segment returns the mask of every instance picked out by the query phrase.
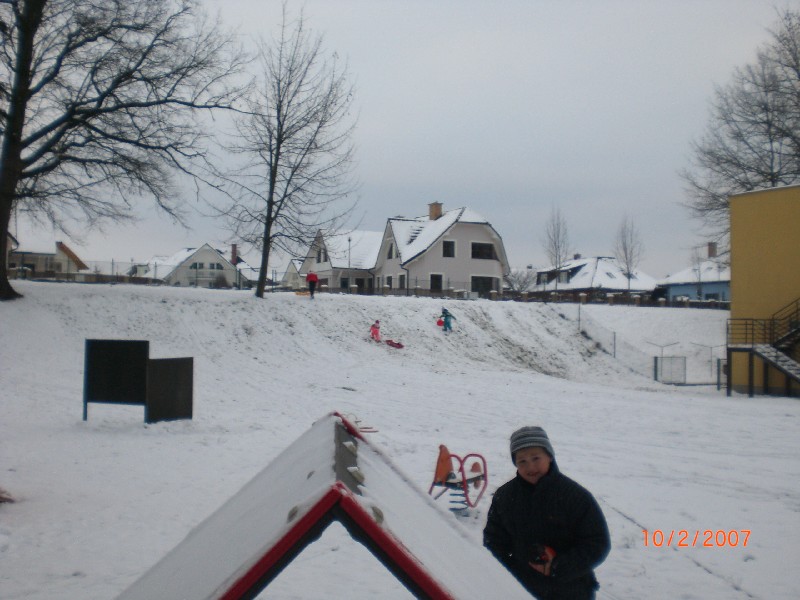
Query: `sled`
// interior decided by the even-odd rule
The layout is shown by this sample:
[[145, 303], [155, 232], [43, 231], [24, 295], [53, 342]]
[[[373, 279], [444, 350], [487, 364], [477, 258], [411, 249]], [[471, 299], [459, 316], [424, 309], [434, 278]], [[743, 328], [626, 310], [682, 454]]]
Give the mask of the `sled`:
[[391, 339], [388, 339], [384, 342], [388, 345], [394, 348], [398, 348], [399, 349], [404, 348], [404, 345], [402, 343], [395, 341]]
[[307, 291], [294, 291], [295, 295], [300, 296], [309, 296], [311, 292]]
[[482, 498], [488, 484], [488, 475], [486, 461], [482, 455], [475, 453], [468, 454], [463, 457], [450, 453], [446, 446], [441, 443], [433, 480], [428, 493], [437, 500], [447, 492], [450, 504], [449, 510], [456, 513], [463, 513], [476, 506]]

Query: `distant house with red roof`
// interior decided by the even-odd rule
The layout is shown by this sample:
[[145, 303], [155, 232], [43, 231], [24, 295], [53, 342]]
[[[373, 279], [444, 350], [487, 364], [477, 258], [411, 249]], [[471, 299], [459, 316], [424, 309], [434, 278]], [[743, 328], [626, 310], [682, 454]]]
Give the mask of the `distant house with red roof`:
[[88, 271], [89, 268], [82, 259], [63, 242], [57, 241], [55, 245], [55, 252], [51, 253], [38, 251], [29, 251], [14, 247], [8, 254], [8, 263], [9, 275], [18, 277], [57, 278], [71, 278], [80, 271]]

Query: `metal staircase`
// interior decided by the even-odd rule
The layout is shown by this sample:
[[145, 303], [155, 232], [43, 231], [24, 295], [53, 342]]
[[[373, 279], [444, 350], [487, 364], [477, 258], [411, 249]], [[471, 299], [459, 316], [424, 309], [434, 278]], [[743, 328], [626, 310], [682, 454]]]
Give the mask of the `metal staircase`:
[[[749, 372], [749, 396], [754, 396], [753, 371], [753, 358], [757, 357], [784, 375], [786, 395], [791, 397], [792, 381], [800, 386], [800, 364], [791, 355], [800, 342], [800, 298], [794, 301], [778, 311], [769, 319], [729, 319], [727, 331], [728, 364], [731, 365], [731, 353], [736, 352], [746, 352], [750, 355]], [[764, 369], [764, 377], [763, 388], [766, 392], [769, 388], [769, 369]], [[728, 380], [728, 395], [731, 395], [731, 378], [729, 373]]]

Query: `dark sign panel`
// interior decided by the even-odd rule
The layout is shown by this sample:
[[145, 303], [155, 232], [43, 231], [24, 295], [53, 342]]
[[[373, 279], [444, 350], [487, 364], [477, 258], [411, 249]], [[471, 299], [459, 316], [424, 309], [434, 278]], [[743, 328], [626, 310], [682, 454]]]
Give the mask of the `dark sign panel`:
[[88, 419], [88, 402], [103, 403], [141, 405], [145, 407], [145, 422], [151, 423], [163, 420], [191, 419], [193, 403], [193, 357], [149, 360], [149, 341], [133, 340], [110, 340], [86, 339], [85, 347], [83, 421]]
[[193, 357], [183, 358], [152, 359], [148, 362], [147, 375], [147, 400], [145, 410], [145, 421], [149, 423], [166, 420], [191, 419], [193, 406]]
[[145, 404], [146, 396], [146, 375], [149, 352], [149, 342], [136, 340], [107, 340], [87, 339], [85, 343], [84, 396], [84, 421], [86, 417], [86, 403], [91, 402], [129, 404]]

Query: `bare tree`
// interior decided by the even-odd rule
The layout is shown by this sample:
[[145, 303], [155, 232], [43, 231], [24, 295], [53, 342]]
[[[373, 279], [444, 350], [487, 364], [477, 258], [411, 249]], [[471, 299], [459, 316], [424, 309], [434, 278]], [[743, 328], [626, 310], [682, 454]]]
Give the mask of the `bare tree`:
[[228, 205], [223, 210], [236, 237], [261, 250], [261, 260], [256, 295], [263, 298], [271, 250], [280, 249], [292, 256], [299, 247], [308, 247], [319, 230], [333, 231], [353, 207], [342, 207], [341, 202], [356, 188], [351, 179], [354, 149], [351, 141], [355, 120], [350, 113], [353, 95], [345, 67], [340, 67], [337, 54], [327, 57], [323, 54], [322, 37], [309, 32], [302, 14], [290, 23], [285, 4], [279, 34], [271, 43], [261, 41], [258, 50], [263, 73], [248, 100], [250, 113], [237, 121], [238, 138], [230, 146], [230, 151], [246, 158], [245, 164], [227, 176]]
[[[4, 247], [12, 212], [16, 209], [66, 232], [69, 223], [80, 222], [85, 229], [103, 222], [134, 218], [135, 205], [146, 196], [178, 221], [182, 212], [172, 184], [174, 172], [191, 173], [204, 157], [204, 135], [197, 112], [228, 106], [238, 93], [228, 83], [239, 71], [241, 54], [216, 26], [202, 15], [195, 0], [0, 0], [0, 136], [0, 247]], [[10, 285], [4, 256], [0, 263], [0, 300], [19, 296]]]
[[692, 271], [695, 277], [696, 283], [696, 288], [697, 300], [702, 301], [703, 299], [703, 267], [704, 259], [701, 250], [701, 246], [694, 246], [691, 251], [691, 257]]
[[555, 290], [557, 291], [560, 271], [565, 265], [570, 258], [571, 252], [567, 224], [559, 208], [554, 206], [551, 211], [550, 217], [546, 223], [543, 242], [543, 248], [555, 272]]
[[631, 281], [643, 255], [643, 244], [636, 225], [630, 217], [625, 217], [618, 228], [614, 244], [614, 252], [617, 260], [622, 268], [628, 283], [628, 291], [630, 294]]
[[695, 217], [701, 220], [716, 240], [726, 246], [729, 230], [728, 199], [730, 195], [756, 189], [792, 184], [800, 181], [800, 13], [786, 9], [780, 16], [777, 29], [773, 32], [771, 41], [759, 51], [753, 64], [736, 69], [729, 84], [716, 88], [706, 133], [692, 145], [693, 163], [680, 174], [687, 184], [687, 206]]
[[523, 269], [510, 269], [504, 276], [504, 281], [511, 291], [521, 292], [528, 291], [532, 284], [534, 284], [536, 279], [536, 270], [530, 267]]

